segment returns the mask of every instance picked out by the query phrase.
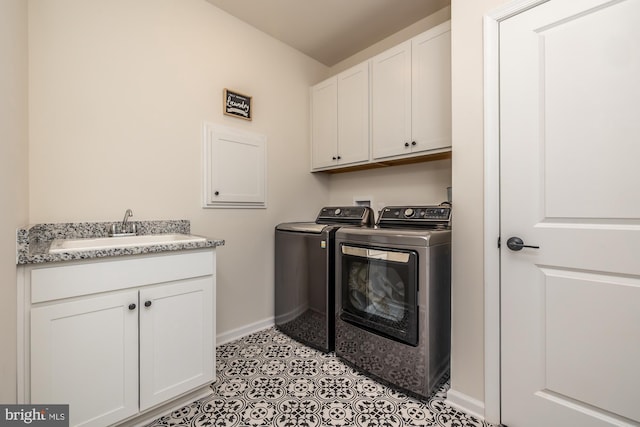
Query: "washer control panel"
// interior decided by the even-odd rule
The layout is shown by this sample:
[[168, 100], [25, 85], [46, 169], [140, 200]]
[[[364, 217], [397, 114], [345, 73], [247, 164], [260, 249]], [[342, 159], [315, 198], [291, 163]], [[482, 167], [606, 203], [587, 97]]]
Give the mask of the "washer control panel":
[[386, 226], [390, 227], [399, 226], [422, 227], [448, 227], [451, 217], [451, 206], [444, 204], [443, 205], [425, 206], [408, 206], [384, 207], [380, 213], [377, 225], [382, 227]]
[[345, 207], [323, 207], [317, 216], [316, 223], [321, 224], [353, 224], [365, 226], [373, 226], [373, 212], [370, 207], [362, 206], [347, 206]]

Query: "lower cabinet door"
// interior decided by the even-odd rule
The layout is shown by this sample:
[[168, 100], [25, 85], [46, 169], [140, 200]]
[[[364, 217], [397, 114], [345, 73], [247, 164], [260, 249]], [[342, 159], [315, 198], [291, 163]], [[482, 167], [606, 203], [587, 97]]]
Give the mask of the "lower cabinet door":
[[211, 276], [140, 289], [140, 410], [142, 411], [178, 395], [215, 380], [214, 322], [213, 295], [214, 280]]
[[31, 379], [30, 396], [32, 404], [69, 404], [70, 426], [105, 426], [138, 413], [138, 290], [133, 290], [34, 307], [31, 311]]

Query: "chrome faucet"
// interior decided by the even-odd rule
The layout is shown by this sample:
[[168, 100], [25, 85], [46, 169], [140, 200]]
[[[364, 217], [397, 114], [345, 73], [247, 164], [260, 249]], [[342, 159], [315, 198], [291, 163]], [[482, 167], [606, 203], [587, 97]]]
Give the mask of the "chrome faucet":
[[127, 209], [124, 216], [121, 227], [121, 230], [126, 232], [127, 229], [128, 219], [133, 216], [133, 213], [131, 209]]
[[129, 218], [133, 216], [133, 213], [131, 209], [126, 209], [124, 217], [121, 223], [114, 223], [110, 225], [109, 232], [109, 236], [114, 237], [120, 236], [133, 235], [137, 234], [137, 228], [135, 223], [129, 223]]

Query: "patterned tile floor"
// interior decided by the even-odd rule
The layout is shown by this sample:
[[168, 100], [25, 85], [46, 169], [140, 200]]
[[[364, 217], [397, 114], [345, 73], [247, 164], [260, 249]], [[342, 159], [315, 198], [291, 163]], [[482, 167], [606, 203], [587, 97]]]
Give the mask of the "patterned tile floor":
[[298, 343], [273, 327], [247, 336], [237, 341], [217, 347], [217, 381], [211, 385], [213, 394], [156, 420], [147, 426], [196, 426], [245, 427], [276, 426], [280, 427], [351, 426], [384, 427], [417, 426], [473, 427], [491, 425], [448, 406], [445, 401], [448, 382], [444, 382], [429, 400], [419, 400], [380, 384], [345, 364], [332, 353], [325, 354]]

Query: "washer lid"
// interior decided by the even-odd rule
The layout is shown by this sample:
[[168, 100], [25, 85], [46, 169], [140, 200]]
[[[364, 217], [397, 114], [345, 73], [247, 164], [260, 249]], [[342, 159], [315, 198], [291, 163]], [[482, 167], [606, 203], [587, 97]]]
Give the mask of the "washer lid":
[[282, 223], [276, 226], [276, 230], [281, 231], [300, 232], [304, 233], [321, 234], [325, 229], [330, 226], [326, 224], [317, 224], [313, 222], [293, 222], [291, 223]]

